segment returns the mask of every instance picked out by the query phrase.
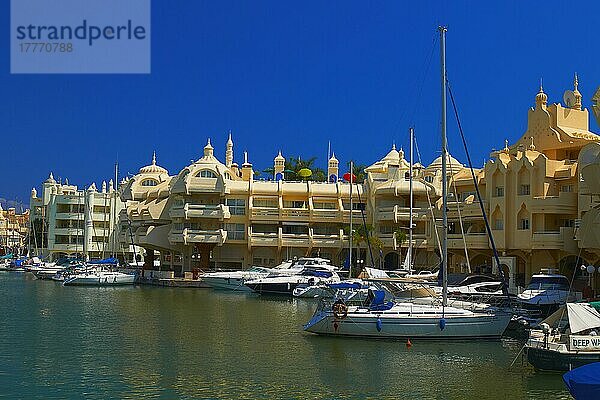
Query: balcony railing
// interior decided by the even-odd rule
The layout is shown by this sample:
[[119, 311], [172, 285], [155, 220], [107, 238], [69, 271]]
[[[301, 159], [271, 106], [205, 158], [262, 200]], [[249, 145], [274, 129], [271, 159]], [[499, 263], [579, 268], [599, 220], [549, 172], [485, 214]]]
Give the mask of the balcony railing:
[[201, 230], [186, 228], [182, 230], [171, 230], [169, 234], [169, 241], [173, 243], [181, 243], [185, 244], [196, 243], [205, 243], [222, 245], [225, 241], [227, 237], [227, 231], [222, 229], [214, 230]]
[[543, 213], [566, 214], [573, 214], [577, 213], [577, 193], [573, 192], [560, 192], [558, 196], [537, 196], [532, 199], [531, 208], [531, 213]]
[[229, 219], [231, 216], [228, 206], [222, 204], [212, 205], [194, 204], [186, 203], [182, 206], [172, 207], [169, 213], [172, 218], [181, 218], [185, 219], [196, 218], [210, 218], [222, 220], [225, 219]]

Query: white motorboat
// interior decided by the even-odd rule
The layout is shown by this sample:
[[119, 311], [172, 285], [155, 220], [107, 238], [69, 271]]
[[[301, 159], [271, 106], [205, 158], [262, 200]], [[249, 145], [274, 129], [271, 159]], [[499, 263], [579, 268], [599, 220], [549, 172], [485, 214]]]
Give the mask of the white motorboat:
[[[466, 338], [489, 339], [500, 338], [510, 322], [512, 315], [492, 307], [483, 310], [452, 307], [448, 306], [447, 293], [448, 254], [447, 249], [447, 229], [442, 229], [442, 261], [441, 266], [443, 282], [442, 300], [441, 304], [417, 304], [413, 302], [393, 301], [385, 301], [386, 293], [382, 290], [373, 291], [372, 301], [365, 305], [349, 305], [340, 298], [331, 305], [322, 302], [310, 321], [304, 326], [305, 330], [313, 333], [342, 336], [379, 337], [402, 337], [426, 339], [462, 339]], [[442, 176], [445, 176], [448, 157], [446, 145], [446, 108], [445, 27], [440, 27], [442, 99]], [[447, 223], [447, 179], [442, 179], [442, 221], [444, 227]], [[413, 131], [411, 127], [411, 154]]]
[[240, 291], [251, 291], [251, 289], [243, 284], [247, 281], [258, 279], [265, 277], [274, 272], [272, 269], [261, 267], [253, 267], [247, 270], [233, 271], [223, 271], [206, 273], [201, 276], [202, 281], [214, 289]]
[[570, 290], [570, 282], [565, 276], [554, 273], [556, 270], [547, 269], [543, 269], [540, 274], [533, 275], [530, 282], [524, 291], [517, 296], [517, 300], [522, 307], [531, 310], [539, 311], [544, 315], [549, 315], [565, 303], [581, 300], [582, 296], [581, 292], [574, 292]]
[[94, 266], [96, 267], [66, 277], [63, 282], [63, 286], [105, 286], [128, 285], [133, 285], [135, 282], [135, 275], [111, 270], [109, 268], [101, 266]]
[[300, 273], [292, 275], [283, 275], [277, 274], [258, 279], [247, 281], [244, 284], [253, 291], [262, 294], [277, 294], [292, 295], [293, 291], [299, 286], [310, 286], [322, 283], [331, 283], [340, 282], [340, 277], [336, 272], [328, 269], [323, 269], [311, 267], [306, 267]]

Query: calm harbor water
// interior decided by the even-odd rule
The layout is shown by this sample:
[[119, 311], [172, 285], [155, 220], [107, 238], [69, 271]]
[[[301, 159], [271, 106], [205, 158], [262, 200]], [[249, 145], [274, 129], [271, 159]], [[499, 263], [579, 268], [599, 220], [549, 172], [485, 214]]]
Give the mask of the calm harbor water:
[[324, 398], [357, 399], [370, 398], [443, 399], [551, 399], [570, 398], [558, 373], [537, 373], [519, 361], [510, 369], [510, 364], [522, 346], [516, 341], [443, 343], [437, 342], [415, 342], [409, 350], [403, 342], [321, 337], [303, 333], [300, 326], [309, 319], [315, 307], [315, 302], [262, 297], [251, 294], [217, 292], [206, 289], [180, 289], [145, 287], [97, 288], [64, 287], [52, 281], [34, 281], [22, 274], [0, 272], [0, 398], [133, 398], [137, 399], [208, 398]]

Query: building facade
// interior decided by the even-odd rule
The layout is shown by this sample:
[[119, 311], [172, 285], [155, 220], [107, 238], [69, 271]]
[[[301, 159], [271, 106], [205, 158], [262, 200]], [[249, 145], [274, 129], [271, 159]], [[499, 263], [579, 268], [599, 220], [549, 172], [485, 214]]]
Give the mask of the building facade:
[[[230, 136], [225, 151], [225, 163], [219, 161], [209, 140], [201, 157], [174, 176], [154, 162], [122, 185], [120, 194], [127, 207], [120, 212], [121, 240], [142, 246], [148, 269], [158, 259], [162, 268], [179, 273], [213, 267], [234, 268], [262, 265], [271, 266], [294, 256], [319, 255], [341, 265], [347, 257], [349, 246], [348, 227], [351, 215], [356, 226], [364, 223], [372, 228], [371, 235], [377, 238], [377, 248], [367, 252], [365, 240], [355, 240], [355, 263], [372, 264], [390, 269], [399, 268], [409, 245], [406, 236], [410, 217], [409, 166], [403, 151], [394, 147], [381, 159], [365, 169], [365, 181], [353, 185], [340, 179], [339, 163], [334, 154], [328, 162], [328, 182], [285, 181], [285, 159], [280, 152], [274, 159], [272, 179], [257, 180], [246, 153], [241, 166], [234, 162], [233, 142]], [[600, 248], [592, 222], [585, 224], [598, 207], [599, 180], [584, 179], [578, 168], [582, 156], [599, 144], [600, 137], [589, 130], [589, 111], [583, 108], [577, 80], [567, 105], [548, 104], [548, 98], [541, 88], [527, 116], [527, 130], [511, 145], [506, 141], [503, 150], [493, 152], [483, 168], [474, 170], [491, 231], [503, 265], [514, 284], [523, 285], [533, 273], [547, 267], [558, 267], [566, 273], [582, 264], [595, 265], [600, 264]], [[413, 170], [413, 258], [415, 268], [435, 268], [439, 262], [441, 187], [444, 178], [450, 182], [448, 241], [450, 270], [458, 272], [488, 272], [494, 268], [491, 245], [470, 169], [451, 156], [448, 161], [447, 177], [442, 177], [440, 157], [427, 166], [415, 164]]]
[[21, 213], [17, 213], [15, 208], [11, 207], [4, 211], [0, 205], [0, 254], [25, 254], [27, 249], [27, 243], [29, 228], [29, 209]]
[[111, 256], [133, 262], [133, 250], [129, 243], [119, 241], [117, 225], [119, 212], [125, 207], [111, 179], [107, 185], [104, 181], [99, 191], [94, 182], [86, 189], [80, 189], [74, 185], [70, 185], [67, 180], [64, 184], [56, 181], [51, 173], [48, 179], [43, 184], [40, 196], [35, 188], [32, 189], [30, 198], [31, 226], [30, 254], [43, 256], [53, 260], [63, 256], [81, 257], [83, 259], [99, 259]]

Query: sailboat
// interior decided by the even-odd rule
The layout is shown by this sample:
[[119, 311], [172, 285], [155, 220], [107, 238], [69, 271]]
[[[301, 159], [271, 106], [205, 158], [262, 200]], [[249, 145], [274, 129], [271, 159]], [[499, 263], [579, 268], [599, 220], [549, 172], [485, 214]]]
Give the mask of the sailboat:
[[[367, 304], [355, 305], [348, 305], [341, 299], [336, 300], [331, 307], [323, 305], [318, 308], [310, 321], [304, 326], [304, 330], [312, 333], [344, 336], [425, 339], [464, 339], [468, 338], [493, 339], [501, 337], [511, 318], [511, 314], [491, 307], [485, 309], [448, 307], [447, 267], [448, 263], [447, 240], [447, 230], [442, 228], [442, 260], [443, 290], [441, 304], [418, 304], [409, 301], [403, 302], [386, 301], [384, 290], [371, 290]], [[441, 69], [442, 122], [441, 126], [442, 148], [442, 170], [443, 228], [447, 227], [447, 193], [446, 166], [448, 157], [446, 142], [446, 104], [445, 27], [440, 27]]]

